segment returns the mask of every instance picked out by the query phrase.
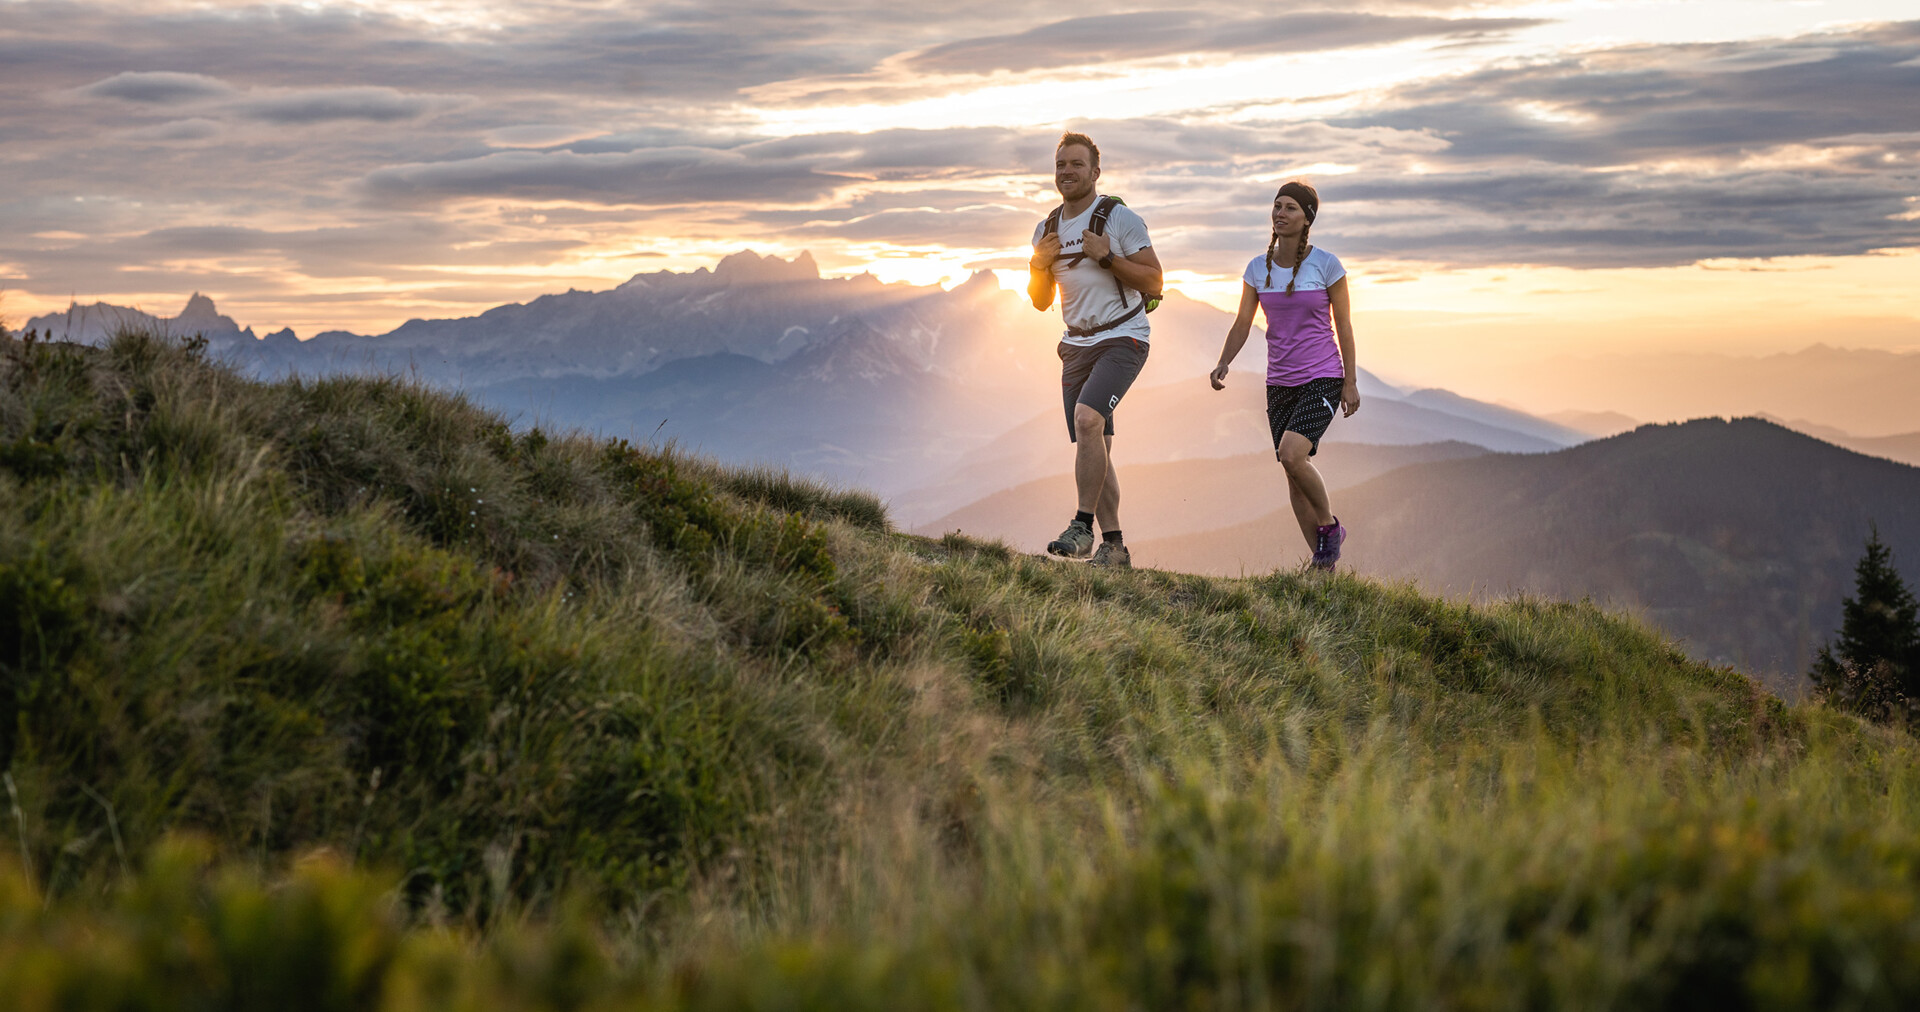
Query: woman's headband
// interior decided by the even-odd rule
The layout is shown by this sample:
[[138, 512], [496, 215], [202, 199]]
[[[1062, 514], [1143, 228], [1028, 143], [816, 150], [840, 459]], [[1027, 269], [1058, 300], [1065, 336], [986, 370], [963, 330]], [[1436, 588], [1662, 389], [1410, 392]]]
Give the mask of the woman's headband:
[[1291, 197], [1304, 209], [1308, 225], [1312, 224], [1317, 215], [1319, 200], [1316, 192], [1306, 184], [1295, 181], [1291, 181], [1282, 185], [1276, 195], [1276, 201], [1281, 197]]

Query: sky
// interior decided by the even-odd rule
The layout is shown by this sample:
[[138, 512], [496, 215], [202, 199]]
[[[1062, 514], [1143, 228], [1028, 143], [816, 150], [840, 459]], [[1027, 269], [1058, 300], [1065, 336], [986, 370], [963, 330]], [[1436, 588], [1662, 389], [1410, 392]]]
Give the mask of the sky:
[[566, 288], [606, 289], [639, 272], [696, 269], [742, 247], [789, 256], [808, 249], [828, 273], [951, 285], [982, 269], [1018, 286], [1033, 224], [1052, 206], [1051, 153], [1063, 128], [1090, 132], [1103, 148], [1103, 188], [1143, 213], [1173, 288], [1222, 307], [1237, 301], [1240, 269], [1267, 246], [1267, 211], [1278, 182], [1305, 176], [1323, 195], [1312, 238], [1348, 264], [1363, 360], [1390, 378], [1473, 388], [1490, 361], [1675, 350], [1760, 354], [1821, 344], [1920, 351], [1920, 10], [1909, 0], [1547, 0], [1531, 3], [1205, 3], [591, 2], [182, 3], [0, 0], [0, 318], [11, 324], [76, 301], [106, 301], [170, 315], [196, 290], [256, 330], [383, 332], [409, 318], [463, 316]]

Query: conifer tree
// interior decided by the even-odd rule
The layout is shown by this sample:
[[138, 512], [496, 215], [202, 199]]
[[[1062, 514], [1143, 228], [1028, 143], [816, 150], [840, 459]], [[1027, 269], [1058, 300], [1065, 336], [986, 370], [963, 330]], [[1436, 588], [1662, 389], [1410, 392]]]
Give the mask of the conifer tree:
[[1810, 673], [1818, 693], [1842, 707], [1877, 719], [1909, 719], [1920, 699], [1920, 606], [1894, 567], [1892, 554], [1873, 527], [1856, 570], [1855, 595], [1843, 601], [1843, 623], [1837, 640], [1821, 649]]

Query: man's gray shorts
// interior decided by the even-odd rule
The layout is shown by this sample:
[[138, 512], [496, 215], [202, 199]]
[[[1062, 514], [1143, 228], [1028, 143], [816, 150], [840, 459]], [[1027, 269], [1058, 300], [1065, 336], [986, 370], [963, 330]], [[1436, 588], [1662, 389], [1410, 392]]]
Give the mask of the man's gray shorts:
[[1105, 435], [1114, 434], [1113, 411], [1140, 373], [1148, 357], [1149, 345], [1145, 342], [1127, 337], [1106, 339], [1089, 347], [1060, 343], [1058, 351], [1063, 363], [1063, 398], [1069, 441], [1077, 441], [1074, 419], [1076, 404], [1087, 404], [1105, 417]]

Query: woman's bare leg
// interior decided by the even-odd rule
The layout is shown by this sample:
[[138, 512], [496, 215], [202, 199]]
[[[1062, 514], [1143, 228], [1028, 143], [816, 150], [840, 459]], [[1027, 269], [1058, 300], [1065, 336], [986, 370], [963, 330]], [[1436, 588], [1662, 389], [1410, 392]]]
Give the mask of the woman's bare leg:
[[1291, 503], [1305, 539], [1311, 548], [1317, 548], [1317, 527], [1335, 523], [1324, 481], [1310, 459], [1311, 442], [1304, 436], [1292, 431], [1286, 431], [1275, 456], [1287, 472]]

